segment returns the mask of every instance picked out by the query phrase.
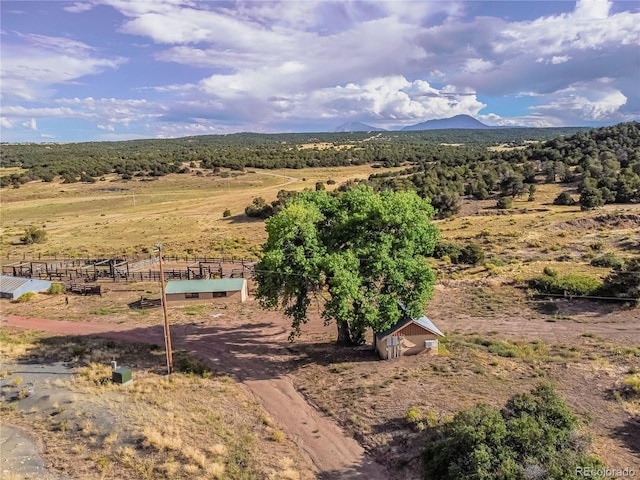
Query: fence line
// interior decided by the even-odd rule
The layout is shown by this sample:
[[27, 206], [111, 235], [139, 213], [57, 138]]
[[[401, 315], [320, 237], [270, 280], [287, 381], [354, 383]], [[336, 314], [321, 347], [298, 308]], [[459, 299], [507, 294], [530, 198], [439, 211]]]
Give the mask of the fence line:
[[633, 302], [640, 302], [640, 298], [614, 297], [607, 297], [584, 295], [572, 295], [567, 293], [563, 294], [541, 293], [533, 293], [528, 296], [533, 297], [554, 297], [563, 298], [571, 300], [585, 299], [590, 300], [606, 300], [610, 301]]
[[[120, 259], [75, 259], [57, 260], [52, 263], [40, 260], [20, 260], [7, 264], [2, 265], [2, 275], [32, 278], [62, 282], [95, 282], [103, 280], [116, 282], [143, 281], [160, 281], [160, 272], [155, 270], [142, 270], [154, 265], [158, 260], [156, 256], [133, 262]], [[171, 256], [165, 257], [165, 261], [187, 263], [186, 269], [165, 269], [165, 280], [180, 280], [226, 278], [253, 278], [256, 260], [216, 257], [179, 257]], [[231, 264], [231, 269], [222, 266]]]

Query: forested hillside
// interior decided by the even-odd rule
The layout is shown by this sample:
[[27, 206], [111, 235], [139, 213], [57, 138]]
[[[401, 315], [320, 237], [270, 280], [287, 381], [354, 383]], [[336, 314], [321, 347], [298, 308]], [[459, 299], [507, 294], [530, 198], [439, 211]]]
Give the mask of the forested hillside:
[[[580, 195], [579, 202], [586, 209], [610, 203], [640, 203], [640, 125], [637, 121], [574, 134], [568, 137], [560, 137], [541, 143], [533, 143], [522, 149], [507, 149], [500, 151], [478, 153], [477, 149], [467, 148], [440, 150], [436, 147], [424, 157], [407, 159], [414, 164], [402, 172], [384, 172], [371, 176], [369, 181], [375, 188], [415, 189], [423, 196], [431, 198], [441, 218], [458, 212], [462, 195], [469, 195], [479, 199], [486, 199], [495, 194], [505, 197], [515, 197], [526, 193], [535, 194], [535, 183], [556, 183], [575, 184]], [[569, 195], [567, 201], [576, 201]]]
[[[139, 140], [120, 142], [71, 143], [67, 144], [2, 144], [0, 163], [3, 167], [21, 167], [25, 171], [4, 176], [0, 182], [2, 186], [12, 185], [16, 186], [34, 180], [52, 181], [59, 175], [68, 183], [76, 181], [91, 182], [109, 173], [117, 173], [127, 179], [133, 176], [160, 176], [170, 173], [189, 172], [183, 168], [185, 164], [211, 169], [224, 167], [239, 170], [246, 167], [259, 168], [294, 168], [355, 165], [378, 162], [390, 165], [399, 165], [406, 161], [438, 159], [444, 155], [461, 155], [465, 158], [482, 156], [488, 146], [505, 144], [520, 145], [527, 141], [552, 139], [560, 135], [572, 134], [581, 129], [574, 128], [477, 130], [449, 130], [414, 132], [377, 132], [266, 134], [243, 133], [230, 135], [201, 136], [172, 139]], [[464, 150], [459, 148], [439, 144], [463, 144], [467, 146]]]
[[246, 168], [294, 168], [359, 165], [373, 163], [386, 167], [407, 165], [404, 171], [384, 172], [371, 176], [366, 182], [376, 189], [417, 190], [420, 195], [431, 199], [441, 218], [455, 214], [460, 208], [462, 196], [468, 195], [481, 200], [496, 196], [505, 199], [497, 206], [508, 207], [508, 199], [527, 193], [535, 195], [535, 184], [546, 183], [575, 184], [579, 198], [566, 194], [557, 203], [579, 202], [584, 209], [611, 203], [640, 203], [640, 123], [631, 122], [592, 130], [560, 129], [449, 130], [414, 132], [366, 132], [323, 134], [284, 134], [272, 135], [244, 134], [106, 143], [27, 145], [2, 145], [2, 166], [22, 167], [22, 172], [4, 176], [0, 180], [1, 186], [17, 186], [35, 180], [52, 181], [59, 176], [66, 182], [93, 182], [107, 174], [116, 173], [124, 178], [161, 176], [170, 173], [191, 173], [190, 168], [209, 169], [216, 174], [222, 167], [240, 171]]

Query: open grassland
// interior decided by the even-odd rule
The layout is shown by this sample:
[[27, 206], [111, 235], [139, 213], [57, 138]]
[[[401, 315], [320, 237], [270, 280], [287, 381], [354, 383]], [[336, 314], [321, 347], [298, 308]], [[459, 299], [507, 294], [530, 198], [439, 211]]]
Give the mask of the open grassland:
[[[189, 367], [200, 374], [177, 374], [167, 377], [158, 371], [165, 353], [152, 347], [84, 337], [48, 337], [41, 334], [4, 329], [0, 331], [3, 372], [0, 411], [2, 422], [25, 428], [46, 444], [45, 461], [51, 472], [75, 478], [163, 479], [311, 479], [311, 468], [299, 455], [296, 448], [253, 398], [229, 377], [215, 376], [195, 360], [178, 353], [176, 364]], [[115, 357], [123, 364], [133, 367], [133, 384], [124, 387], [110, 383], [111, 372], [107, 362]], [[30, 369], [20, 368], [19, 363], [38, 364], [75, 366], [70, 375], [58, 372], [47, 378], [30, 379]]]
[[[168, 175], [153, 181], [130, 180], [124, 181], [111, 177], [93, 184], [79, 183], [74, 184], [30, 182], [18, 189], [4, 188], [1, 193], [2, 199], [2, 256], [33, 256], [40, 253], [78, 256], [139, 254], [156, 243], [164, 243], [166, 253], [213, 255], [255, 256], [258, 247], [266, 238], [263, 223], [244, 216], [244, 208], [256, 197], [260, 196], [269, 202], [275, 200], [278, 191], [282, 189], [298, 191], [307, 188], [315, 188], [315, 183], [334, 179], [336, 186], [350, 179], [365, 178], [377, 170], [368, 166], [295, 170], [249, 170], [245, 173], [225, 172], [218, 176]], [[46, 228], [47, 243], [25, 247], [19, 243], [25, 228], [32, 225]], [[231, 217], [223, 218], [223, 212], [229, 208]]]
[[593, 211], [581, 211], [579, 206], [553, 206], [553, 200], [564, 189], [559, 185], [538, 185], [534, 201], [527, 201], [526, 195], [516, 198], [511, 209], [501, 210], [495, 208], [496, 200], [477, 201], [466, 200], [461, 213], [449, 219], [438, 222], [443, 239], [461, 244], [475, 243], [481, 246], [488, 260], [488, 268], [451, 269], [442, 264], [441, 273], [453, 272], [453, 278], [467, 278], [471, 276], [508, 276], [517, 280], [524, 280], [540, 274], [545, 266], [550, 266], [560, 273], [587, 273], [599, 276], [606, 276], [610, 270], [590, 266], [591, 259], [609, 253], [623, 259], [640, 255], [640, 205], [609, 205]]

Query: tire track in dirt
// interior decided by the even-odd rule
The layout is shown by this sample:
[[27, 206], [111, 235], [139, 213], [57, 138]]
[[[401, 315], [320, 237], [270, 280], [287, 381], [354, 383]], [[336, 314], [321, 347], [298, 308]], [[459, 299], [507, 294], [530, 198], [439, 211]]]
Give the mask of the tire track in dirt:
[[[381, 466], [375, 463], [355, 440], [346, 436], [339, 426], [331, 419], [308, 403], [296, 389], [286, 371], [286, 329], [269, 322], [255, 326], [226, 326], [172, 325], [172, 340], [174, 347], [188, 350], [211, 363], [221, 373], [226, 373], [238, 379], [297, 445], [317, 469], [318, 478], [324, 480], [336, 480], [362, 478], [369, 480], [382, 480], [388, 477]], [[164, 344], [163, 330], [161, 326], [60, 321], [6, 315], [1, 319], [0, 326], [37, 330], [66, 335], [96, 335], [133, 342]]]

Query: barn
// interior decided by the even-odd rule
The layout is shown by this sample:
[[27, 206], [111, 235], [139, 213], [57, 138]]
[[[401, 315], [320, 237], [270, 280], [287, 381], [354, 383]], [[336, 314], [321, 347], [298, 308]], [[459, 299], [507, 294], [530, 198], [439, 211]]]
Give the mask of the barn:
[[36, 293], [48, 290], [52, 282], [45, 280], [34, 279], [4, 275], [0, 275], [0, 298], [16, 299], [25, 293], [32, 292]]
[[377, 333], [375, 338], [376, 350], [382, 359], [390, 359], [408, 355], [415, 355], [423, 352], [430, 355], [437, 355], [438, 351], [438, 338], [445, 335], [434, 325], [432, 321], [425, 316], [415, 319], [405, 315], [399, 322], [390, 329], [384, 332]]
[[189, 304], [219, 301], [226, 302], [235, 302], [242, 303], [248, 298], [248, 288], [246, 279], [242, 278], [232, 278], [230, 279], [183, 280], [171, 281], [167, 282], [165, 291], [167, 300], [167, 305], [189, 305]]

